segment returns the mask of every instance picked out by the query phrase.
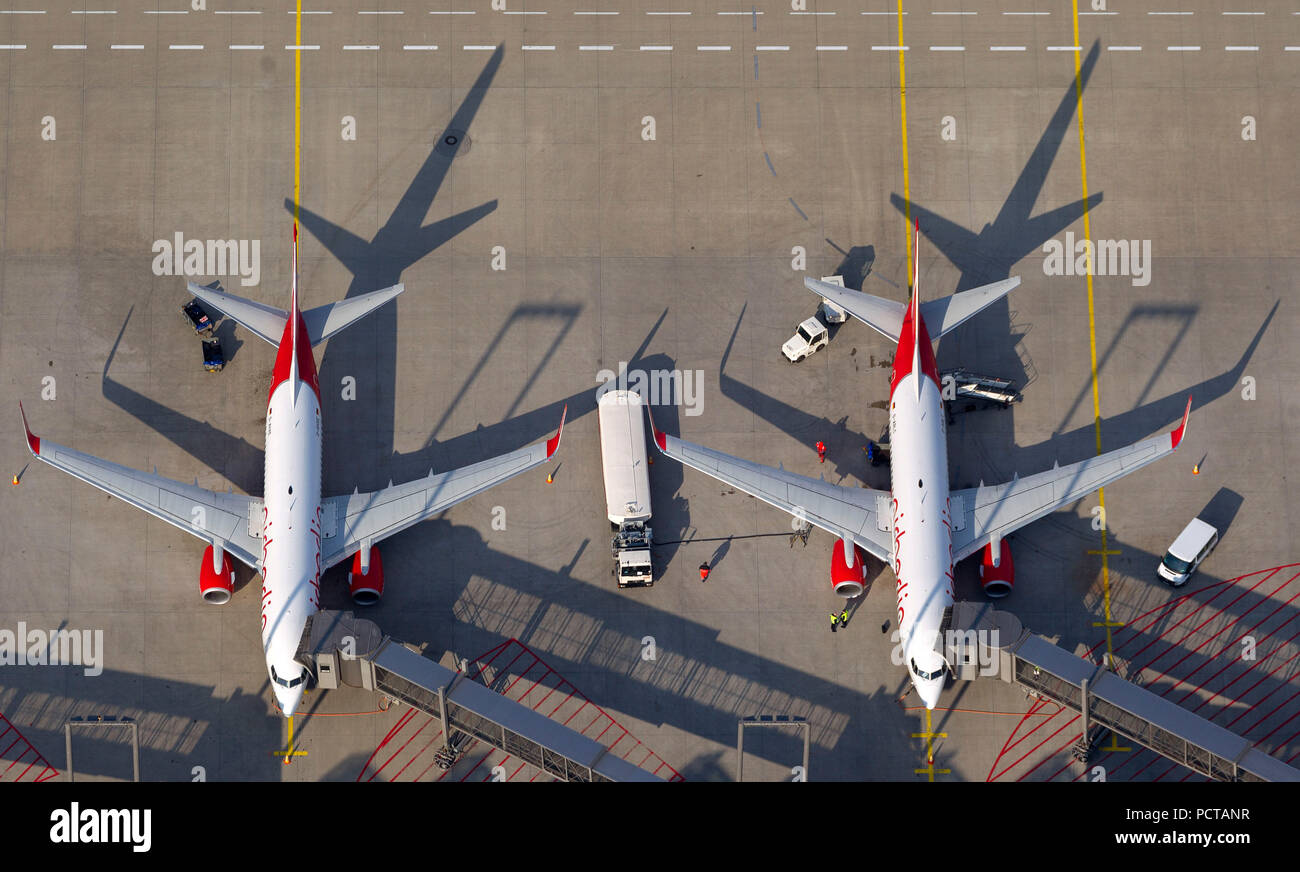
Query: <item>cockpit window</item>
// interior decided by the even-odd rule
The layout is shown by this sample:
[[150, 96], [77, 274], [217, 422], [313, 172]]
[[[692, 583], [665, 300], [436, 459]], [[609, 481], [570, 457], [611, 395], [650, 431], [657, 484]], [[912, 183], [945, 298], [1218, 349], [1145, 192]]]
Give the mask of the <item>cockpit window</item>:
[[922, 670], [917, 666], [916, 662], [913, 658], [910, 664], [913, 672], [916, 676], [924, 680], [934, 680], [940, 678], [944, 675], [944, 666], [942, 665], [932, 673], [928, 673]]
[[287, 688], [295, 688], [304, 682], [307, 678], [307, 670], [304, 668], [298, 676], [292, 679], [287, 680], [280, 677], [276, 671], [275, 667], [271, 666], [271, 676], [277, 685]]

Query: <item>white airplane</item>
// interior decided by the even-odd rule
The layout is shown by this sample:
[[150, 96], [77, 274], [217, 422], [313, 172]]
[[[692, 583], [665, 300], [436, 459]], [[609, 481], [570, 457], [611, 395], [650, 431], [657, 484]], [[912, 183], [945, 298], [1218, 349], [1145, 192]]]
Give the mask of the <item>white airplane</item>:
[[378, 542], [544, 462], [557, 451], [567, 409], [554, 438], [489, 460], [373, 492], [321, 498], [322, 430], [318, 379], [312, 347], [361, 319], [405, 290], [402, 284], [303, 312], [298, 307], [297, 233], [295, 224], [290, 312], [188, 283], [190, 292], [278, 348], [267, 407], [263, 498], [215, 492], [121, 466], [34, 436], [22, 412], [29, 450], [35, 457], [208, 542], [201, 564], [199, 586], [204, 601], [219, 605], [228, 602], [234, 589], [233, 556], [262, 575], [262, 640], [272, 689], [282, 714], [292, 717], [305, 693], [308, 669], [294, 658], [308, 617], [320, 609], [320, 580], [322, 572], [352, 555], [349, 590], [357, 605], [371, 605], [381, 598], [385, 584]]
[[1185, 435], [1191, 398], [1178, 429], [1080, 462], [1002, 484], [954, 491], [949, 490], [945, 412], [932, 342], [926, 323], [938, 324], [940, 337], [1018, 286], [1021, 279], [1014, 277], [923, 304], [919, 303], [919, 266], [914, 273], [910, 304], [898, 303], [806, 277], [805, 286], [898, 343], [891, 379], [889, 427], [891, 451], [891, 491], [841, 486], [743, 460], [667, 435], [651, 425], [661, 452], [835, 535], [830, 577], [835, 592], [848, 600], [863, 593], [866, 553], [890, 565], [895, 573], [899, 632], [910, 678], [927, 709], [934, 709], [944, 685], [948, 664], [941, 636], [945, 612], [953, 603], [953, 566], [983, 549], [981, 576], [985, 592], [994, 597], [1009, 594], [1014, 582], [1013, 562], [1004, 536], [1174, 451]]

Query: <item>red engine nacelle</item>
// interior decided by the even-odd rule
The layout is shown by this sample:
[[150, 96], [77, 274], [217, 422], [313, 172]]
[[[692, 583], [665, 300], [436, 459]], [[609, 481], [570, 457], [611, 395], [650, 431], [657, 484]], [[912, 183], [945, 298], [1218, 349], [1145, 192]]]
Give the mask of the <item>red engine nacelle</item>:
[[200, 575], [200, 590], [203, 600], [209, 604], [220, 605], [226, 604], [232, 596], [234, 584], [234, 571], [230, 555], [223, 552], [221, 569], [219, 572], [213, 569], [213, 546], [209, 545], [203, 553]]
[[846, 564], [844, 543], [843, 539], [837, 539], [833, 549], [831, 567], [831, 579], [833, 588], [836, 594], [846, 599], [851, 599], [860, 595], [865, 588], [865, 566], [866, 554], [861, 547], [854, 545], [854, 565], [851, 567]]
[[361, 552], [356, 552], [348, 578], [350, 593], [356, 605], [367, 606], [377, 603], [382, 598], [384, 587], [382, 561], [379, 549], [371, 546], [369, 553], [369, 572], [362, 572]]
[[1009, 544], [1004, 540], [999, 540], [997, 544], [1000, 554], [995, 554], [993, 544], [986, 545], [983, 550], [980, 568], [980, 578], [985, 594], [992, 598], [1001, 598], [1011, 593], [1014, 582], [1014, 562]]

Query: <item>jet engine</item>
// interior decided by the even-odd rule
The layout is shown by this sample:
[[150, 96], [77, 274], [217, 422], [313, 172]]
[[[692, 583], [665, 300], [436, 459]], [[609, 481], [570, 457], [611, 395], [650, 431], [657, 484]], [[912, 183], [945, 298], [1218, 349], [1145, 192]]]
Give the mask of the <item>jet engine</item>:
[[1014, 582], [1014, 564], [1011, 549], [1006, 541], [1000, 539], [985, 546], [983, 550], [980, 568], [980, 578], [985, 593], [991, 598], [1001, 598], [1011, 593]]
[[226, 604], [231, 598], [234, 585], [234, 572], [231, 557], [223, 552], [220, 572], [213, 569], [213, 546], [209, 545], [205, 550], [202, 557], [199, 584], [202, 597], [205, 602], [216, 605]]
[[861, 547], [854, 545], [854, 563], [851, 567], [846, 564], [844, 539], [837, 539], [833, 549], [831, 565], [831, 579], [834, 592], [845, 599], [851, 599], [860, 595], [865, 588], [865, 567], [866, 553]]
[[356, 605], [367, 606], [377, 603], [382, 598], [384, 587], [382, 561], [379, 549], [372, 546], [369, 550], [369, 563], [368, 570], [363, 570], [362, 552], [358, 551], [354, 556], [348, 579], [350, 593]]

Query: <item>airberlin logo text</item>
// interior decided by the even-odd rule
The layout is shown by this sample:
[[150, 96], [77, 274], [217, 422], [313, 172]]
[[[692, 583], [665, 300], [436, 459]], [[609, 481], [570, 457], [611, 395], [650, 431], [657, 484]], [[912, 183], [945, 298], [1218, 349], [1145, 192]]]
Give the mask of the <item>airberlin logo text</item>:
[[153, 242], [152, 250], [155, 255], [152, 266], [154, 276], [239, 276], [241, 285], [246, 287], [260, 284], [260, 240], [231, 239], [217, 240], [185, 239], [181, 232], [175, 232], [173, 239], [160, 239]]
[[25, 622], [19, 621], [16, 632], [7, 628], [0, 629], [0, 666], [83, 666], [85, 675], [92, 677], [99, 676], [103, 670], [103, 631], [34, 628], [29, 630]]
[[51, 826], [49, 836], [51, 842], [57, 844], [103, 844], [123, 843], [132, 845], [132, 851], [139, 853], [148, 852], [151, 847], [151, 809], [105, 809], [81, 808], [78, 802], [72, 802], [69, 809], [56, 809], [50, 813]]
[[1073, 232], [1066, 232], [1064, 243], [1054, 238], [1043, 244], [1044, 259], [1043, 268], [1046, 276], [1130, 276], [1132, 286], [1145, 287], [1151, 282], [1152, 240], [1099, 240], [1094, 242], [1085, 238], [1076, 240]]

